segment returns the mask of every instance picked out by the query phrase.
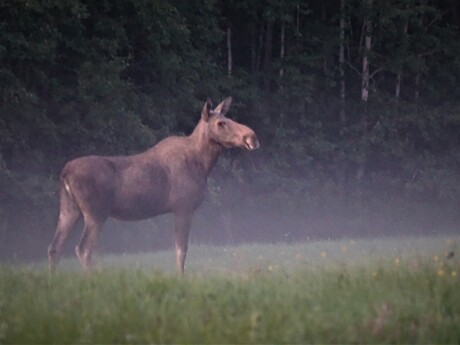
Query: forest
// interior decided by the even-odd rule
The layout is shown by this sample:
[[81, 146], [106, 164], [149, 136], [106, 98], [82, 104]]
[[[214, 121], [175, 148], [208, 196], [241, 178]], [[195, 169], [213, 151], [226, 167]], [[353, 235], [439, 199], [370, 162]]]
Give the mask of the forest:
[[[235, 100], [229, 116], [254, 128], [261, 142], [259, 151], [248, 153], [237, 150], [226, 151], [208, 181], [209, 192], [192, 231], [191, 242], [232, 243], [242, 242], [303, 241], [313, 238], [334, 238], [459, 231], [460, 182], [460, 3], [456, 0], [126, 0], [1, 0], [0, 5], [0, 259], [44, 257], [58, 217], [58, 175], [66, 161], [86, 154], [119, 155], [142, 152], [167, 135], [187, 135], [193, 130], [207, 96], [216, 104], [229, 95]], [[119, 252], [171, 247], [173, 238], [169, 223], [161, 218], [140, 224], [114, 223], [105, 226], [103, 250]]]

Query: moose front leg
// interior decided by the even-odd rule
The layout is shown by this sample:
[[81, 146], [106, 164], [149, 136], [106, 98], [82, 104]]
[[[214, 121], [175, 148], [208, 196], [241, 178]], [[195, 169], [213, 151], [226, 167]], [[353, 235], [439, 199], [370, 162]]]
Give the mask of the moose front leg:
[[184, 214], [180, 213], [175, 215], [175, 242], [176, 258], [176, 262], [177, 272], [182, 275], [184, 273], [185, 261], [187, 253], [188, 247], [188, 241], [191, 225], [192, 217], [192, 213], [186, 213]]

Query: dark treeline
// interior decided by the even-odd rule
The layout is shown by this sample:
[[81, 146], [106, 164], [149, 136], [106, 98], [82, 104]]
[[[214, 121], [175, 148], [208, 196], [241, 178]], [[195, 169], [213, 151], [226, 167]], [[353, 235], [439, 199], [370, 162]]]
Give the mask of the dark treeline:
[[[221, 159], [209, 183], [210, 194], [192, 234], [192, 241], [290, 240], [332, 236], [397, 233], [411, 230], [428, 231], [454, 228], [460, 204], [460, 87], [460, 3], [456, 0], [344, 0], [324, 1], [302, 0], [1, 0], [0, 5], [0, 254], [21, 256], [25, 250], [42, 254], [54, 231], [57, 214], [57, 178], [65, 161], [86, 154], [120, 155], [143, 151], [168, 134], [188, 134], [196, 123], [204, 100], [210, 95], [216, 103], [229, 94], [236, 100], [230, 116], [255, 128], [263, 147], [252, 155], [233, 150]], [[146, 241], [144, 231], [124, 231], [120, 236], [132, 244], [113, 245], [110, 249], [147, 249], [171, 244], [171, 233], [150, 222], [152, 236]]]

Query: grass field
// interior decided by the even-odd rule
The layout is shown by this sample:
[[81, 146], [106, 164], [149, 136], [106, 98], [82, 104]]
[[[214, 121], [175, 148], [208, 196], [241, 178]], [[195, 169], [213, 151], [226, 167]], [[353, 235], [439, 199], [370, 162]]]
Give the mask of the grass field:
[[75, 258], [64, 259], [56, 274], [49, 275], [44, 264], [0, 266], [0, 344], [89, 343], [107, 344], [122, 343], [399, 343], [460, 343], [460, 263], [458, 249], [460, 236], [438, 236], [430, 238], [425, 237], [313, 242], [295, 245], [279, 244], [258, 244], [233, 247], [215, 247], [192, 245], [187, 263], [187, 275], [183, 278], [176, 278], [173, 252], [102, 257], [91, 275], [83, 275]]

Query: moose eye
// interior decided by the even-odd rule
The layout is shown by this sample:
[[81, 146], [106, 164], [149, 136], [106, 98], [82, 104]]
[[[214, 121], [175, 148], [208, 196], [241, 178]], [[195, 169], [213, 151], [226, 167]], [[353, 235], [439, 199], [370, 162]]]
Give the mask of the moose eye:
[[226, 122], [224, 121], [218, 121], [217, 123], [218, 127], [222, 128], [226, 126]]

